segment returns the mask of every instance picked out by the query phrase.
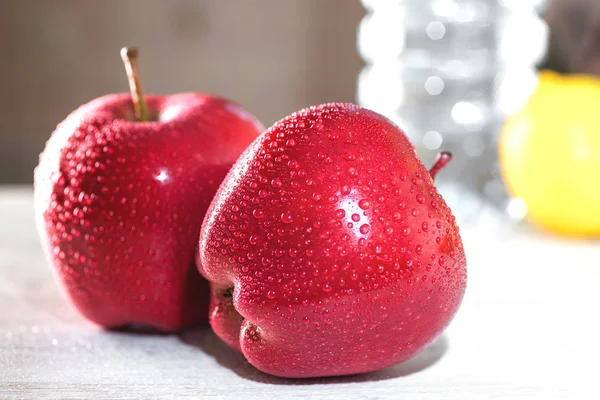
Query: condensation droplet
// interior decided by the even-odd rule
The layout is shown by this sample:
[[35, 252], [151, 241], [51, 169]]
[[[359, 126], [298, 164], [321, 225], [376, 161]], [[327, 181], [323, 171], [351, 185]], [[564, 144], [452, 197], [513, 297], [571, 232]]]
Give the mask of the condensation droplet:
[[370, 202], [368, 200], [364, 200], [364, 199], [358, 202], [359, 207], [364, 210], [367, 210], [370, 206]]
[[283, 223], [286, 224], [293, 222], [293, 217], [291, 213], [289, 212], [285, 212], [283, 213], [282, 213], [280, 218]]
[[256, 209], [255, 209], [252, 214], [254, 217], [255, 218], [259, 219], [264, 218], [264, 212], [262, 210]]
[[274, 188], [280, 188], [282, 185], [281, 179], [279, 178], [275, 178], [271, 180], [271, 186]]

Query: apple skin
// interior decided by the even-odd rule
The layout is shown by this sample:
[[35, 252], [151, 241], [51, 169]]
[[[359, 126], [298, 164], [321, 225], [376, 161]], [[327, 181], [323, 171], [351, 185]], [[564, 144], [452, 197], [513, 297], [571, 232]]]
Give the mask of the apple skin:
[[194, 266], [195, 247], [204, 215], [219, 185], [236, 159], [264, 128], [239, 106], [224, 99], [197, 93], [181, 93], [167, 96], [149, 96], [145, 98], [152, 121], [136, 122], [131, 96], [127, 94], [112, 94], [95, 99], [72, 112], [56, 129], [47, 143], [34, 174], [36, 222], [45, 254], [63, 288], [73, 304], [86, 318], [106, 328], [116, 328], [131, 325], [155, 328], [162, 331], [173, 331], [195, 323], [207, 322], [208, 286]]
[[378, 114], [351, 104], [325, 104], [304, 109], [281, 120], [265, 132], [245, 151], [223, 182], [206, 215], [201, 232], [197, 260], [200, 271], [211, 284], [210, 323], [216, 334], [232, 347], [241, 351], [250, 363], [263, 372], [284, 377], [315, 377], [354, 374], [378, 370], [409, 359], [440, 335], [454, 316], [462, 300], [466, 285], [466, 259], [455, 218], [434, 185], [432, 178], [416, 155], [414, 147], [399, 128]]

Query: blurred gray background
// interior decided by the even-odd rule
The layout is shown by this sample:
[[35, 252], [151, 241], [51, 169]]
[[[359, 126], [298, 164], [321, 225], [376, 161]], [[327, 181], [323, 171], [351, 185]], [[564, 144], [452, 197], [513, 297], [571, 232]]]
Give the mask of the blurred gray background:
[[[356, 29], [365, 12], [359, 0], [85, 0], [0, 0], [0, 183], [30, 183], [40, 150], [58, 122], [79, 105], [106, 93], [127, 91], [127, 82], [118, 51], [123, 45], [138, 45], [141, 49], [140, 69], [146, 93], [169, 93], [183, 91], [198, 91], [219, 94], [241, 103], [268, 126], [281, 117], [308, 105], [331, 101], [355, 101], [356, 80], [363, 64], [356, 50]], [[551, 68], [563, 72], [582, 72], [600, 75], [600, 0], [551, 0], [544, 17], [550, 26], [551, 36], [548, 62], [541, 68]]]
[[81, 104], [106, 93], [127, 91], [127, 81], [118, 51], [125, 45], [140, 46], [140, 69], [146, 93], [166, 93], [190, 90], [220, 94], [241, 103], [267, 126], [295, 110], [318, 102], [355, 100], [355, 82], [362, 63], [356, 51], [356, 28], [365, 11], [358, 0], [126, 0], [83, 1], [79, 0], [0, 0], [0, 183], [31, 182], [38, 155], [55, 126], [71, 111]]

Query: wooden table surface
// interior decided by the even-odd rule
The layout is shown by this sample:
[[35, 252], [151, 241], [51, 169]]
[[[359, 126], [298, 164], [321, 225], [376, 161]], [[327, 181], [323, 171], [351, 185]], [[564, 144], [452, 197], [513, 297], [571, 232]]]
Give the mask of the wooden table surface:
[[303, 380], [289, 380], [268, 376], [257, 371], [240, 356], [223, 345], [208, 328], [199, 328], [177, 335], [146, 335], [106, 332], [81, 319], [62, 297], [43, 258], [34, 225], [31, 189], [18, 187], [0, 189], [0, 398], [5, 399], [159, 399], [182, 398], [222, 399], [379, 399], [600, 399], [600, 387], [597, 382], [600, 370], [600, 242], [569, 241], [544, 236], [526, 229], [501, 225], [473, 226], [463, 230], [469, 269], [468, 289], [461, 309], [443, 336], [410, 361], [375, 373], [349, 377]]

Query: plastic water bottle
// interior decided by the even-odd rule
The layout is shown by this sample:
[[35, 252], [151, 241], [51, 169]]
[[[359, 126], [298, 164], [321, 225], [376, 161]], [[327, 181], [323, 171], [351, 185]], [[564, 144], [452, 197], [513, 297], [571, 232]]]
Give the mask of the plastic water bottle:
[[537, 86], [536, 67], [546, 55], [548, 30], [538, 14], [545, 0], [361, 0], [367, 12], [358, 28], [358, 49], [366, 64], [358, 79], [357, 100], [361, 105], [383, 114], [402, 127], [415, 145], [422, 160], [430, 166], [440, 149], [452, 151], [454, 158], [446, 170], [439, 175], [438, 187], [459, 217], [477, 216], [482, 207], [492, 203], [502, 207], [507, 199], [498, 171], [496, 149], [497, 135], [504, 120], [523, 106]]

